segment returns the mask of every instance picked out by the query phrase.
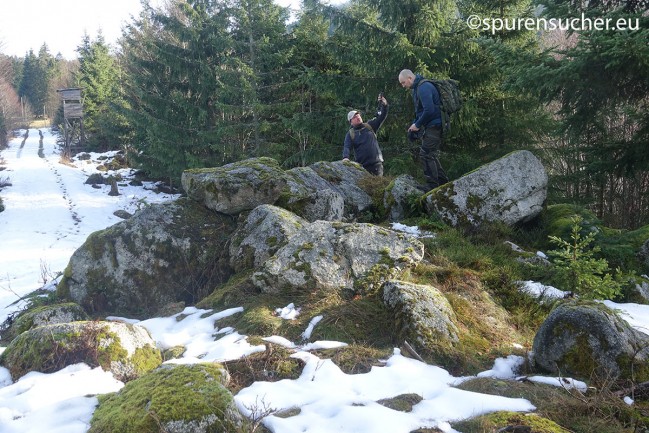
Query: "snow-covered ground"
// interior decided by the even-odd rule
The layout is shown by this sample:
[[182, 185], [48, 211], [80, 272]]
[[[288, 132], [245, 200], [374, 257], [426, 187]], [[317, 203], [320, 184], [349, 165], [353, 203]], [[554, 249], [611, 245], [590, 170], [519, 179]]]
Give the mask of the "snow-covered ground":
[[[15, 309], [14, 301], [42, 286], [45, 279], [51, 280], [53, 275], [64, 270], [72, 253], [83, 243], [90, 233], [108, 227], [122, 220], [112, 213], [121, 208], [131, 213], [146, 203], [153, 203], [174, 199], [172, 195], [154, 193], [150, 183], [142, 187], [129, 186], [126, 182], [120, 182], [119, 196], [109, 196], [110, 186], [104, 185], [98, 190], [84, 183], [89, 175], [98, 172], [97, 168], [101, 163], [93, 153], [91, 160], [74, 162], [73, 166], [62, 164], [55, 136], [47, 129], [42, 130], [44, 138], [41, 149], [38, 130], [32, 129], [22, 147], [24, 129], [19, 132], [20, 136], [10, 141], [9, 148], [1, 152], [6, 169], [0, 172], [0, 181], [8, 179], [12, 185], [0, 191], [6, 210], [0, 214], [0, 322], [4, 321], [8, 313]], [[126, 180], [133, 170], [128, 169], [119, 171]]]
[[[327, 342], [309, 341], [311, 333], [321, 317], [314, 317], [303, 335], [306, 342], [295, 343], [278, 336], [268, 336], [267, 340], [294, 349], [294, 356], [306, 362], [301, 378], [276, 382], [257, 382], [235, 395], [237, 406], [245, 413], [260, 406], [277, 410], [300, 407], [300, 414], [287, 418], [268, 416], [263, 423], [275, 433], [407, 433], [419, 427], [436, 427], [445, 432], [453, 432], [450, 422], [497, 410], [531, 411], [535, 409], [529, 401], [463, 391], [452, 386], [470, 378], [453, 376], [443, 369], [401, 356], [397, 348], [383, 367], [375, 367], [367, 374], [347, 375], [329, 360], [321, 359], [308, 351], [322, 347], [344, 346], [345, 342]], [[4, 159], [6, 170], [0, 172], [0, 180], [9, 179], [11, 185], [0, 192], [7, 210], [0, 214], [0, 322], [23, 306], [19, 298], [43, 286], [44, 279], [52, 287], [52, 277], [63, 271], [73, 253], [91, 233], [121, 221], [113, 212], [122, 209], [132, 213], [144, 204], [171, 200], [173, 196], [154, 193], [150, 184], [143, 187], [119, 186], [120, 196], [110, 197], [108, 185], [96, 189], [84, 183], [89, 174], [96, 172], [98, 154], [89, 162], [77, 161], [71, 166], [61, 164], [55, 137], [46, 129], [40, 157], [38, 130], [30, 130], [25, 145], [21, 147], [23, 130], [0, 155]], [[100, 369], [77, 364], [51, 374], [32, 372], [13, 383], [7, 369], [0, 367], [0, 433], [85, 433], [97, 403], [96, 395], [117, 391], [124, 385]], [[181, 359], [169, 362], [186, 363], [231, 360], [261, 350], [264, 346], [253, 346], [233, 328], [219, 328], [219, 319], [242, 312], [241, 308], [219, 311], [209, 311], [188, 307], [181, 314], [140, 321], [115, 317], [110, 319], [136, 323], [147, 328], [161, 349], [183, 344], [188, 349]], [[607, 301], [608, 306], [622, 310], [632, 325], [645, 332], [649, 327], [649, 307], [632, 304], [615, 304]], [[397, 412], [378, 404], [378, 400], [406, 393], [416, 393], [424, 398], [410, 413]], [[477, 376], [516, 379], [516, 369], [524, 361], [518, 355], [496, 360], [492, 370], [482, 372]], [[276, 306], [278, 315], [290, 321], [299, 314], [299, 305]], [[531, 292], [558, 293], [530, 282], [526, 285]], [[557, 378], [535, 377], [538, 381], [559, 384]], [[582, 390], [587, 386], [583, 382], [572, 381], [568, 384]], [[421, 235], [416, 229], [403, 226], [394, 228]], [[121, 173], [128, 179], [130, 169]]]

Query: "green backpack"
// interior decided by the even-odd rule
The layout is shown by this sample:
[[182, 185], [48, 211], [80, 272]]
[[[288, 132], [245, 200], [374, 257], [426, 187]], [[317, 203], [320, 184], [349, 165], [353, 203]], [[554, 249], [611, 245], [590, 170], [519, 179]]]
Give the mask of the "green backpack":
[[[423, 79], [419, 82], [418, 87], [424, 82], [429, 82], [433, 84], [439, 93], [440, 99], [440, 109], [442, 117], [442, 132], [450, 131], [451, 115], [456, 112], [461, 108], [463, 102], [459, 88], [459, 82], [455, 80], [451, 79], [438, 80], [434, 79]], [[417, 99], [419, 103], [419, 97], [417, 94]]]

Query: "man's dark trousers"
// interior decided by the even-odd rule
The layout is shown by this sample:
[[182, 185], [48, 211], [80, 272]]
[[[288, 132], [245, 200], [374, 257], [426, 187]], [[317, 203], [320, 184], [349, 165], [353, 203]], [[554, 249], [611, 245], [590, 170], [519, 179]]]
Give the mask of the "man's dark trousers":
[[448, 182], [449, 180], [440, 163], [439, 159], [442, 142], [441, 135], [441, 128], [433, 126], [426, 128], [420, 149], [420, 157], [422, 162], [424, 175], [426, 179], [427, 187], [433, 189]]
[[381, 162], [376, 162], [378, 163], [370, 164], [363, 166], [368, 172], [376, 176], [383, 176], [383, 163]]

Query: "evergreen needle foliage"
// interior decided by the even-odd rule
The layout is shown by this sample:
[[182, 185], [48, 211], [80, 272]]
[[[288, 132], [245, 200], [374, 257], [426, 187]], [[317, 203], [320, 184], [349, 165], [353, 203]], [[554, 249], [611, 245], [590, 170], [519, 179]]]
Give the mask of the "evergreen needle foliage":
[[609, 266], [606, 259], [598, 259], [593, 256], [600, 251], [599, 246], [591, 247], [595, 237], [595, 232], [589, 232], [585, 237], [581, 234], [583, 218], [579, 217], [573, 217], [570, 240], [567, 241], [556, 236], [549, 236], [550, 242], [556, 245], [559, 249], [548, 251], [549, 255], [554, 258], [554, 264], [559, 271], [566, 288], [584, 298], [593, 299], [612, 299], [621, 294], [622, 289], [620, 284], [609, 272]]

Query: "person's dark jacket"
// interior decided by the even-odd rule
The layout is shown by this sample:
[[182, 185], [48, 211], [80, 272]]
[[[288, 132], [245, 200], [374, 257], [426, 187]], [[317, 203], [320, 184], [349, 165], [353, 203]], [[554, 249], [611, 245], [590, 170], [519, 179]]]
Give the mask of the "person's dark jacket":
[[[354, 130], [354, 137], [353, 141], [349, 130], [345, 137], [343, 151], [343, 158], [350, 158], [351, 151], [353, 148], [354, 156], [354, 160], [363, 166], [369, 166], [383, 161], [383, 157], [378, 142], [376, 135], [388, 114], [388, 105], [383, 105], [374, 118], [353, 128]], [[366, 127], [368, 123], [372, 130]]]
[[440, 107], [440, 97], [436, 87], [431, 82], [425, 81], [422, 84], [423, 77], [417, 74], [411, 88], [413, 100], [415, 107], [415, 112], [416, 118], [413, 123], [419, 128], [424, 127], [441, 126], [442, 123]]

